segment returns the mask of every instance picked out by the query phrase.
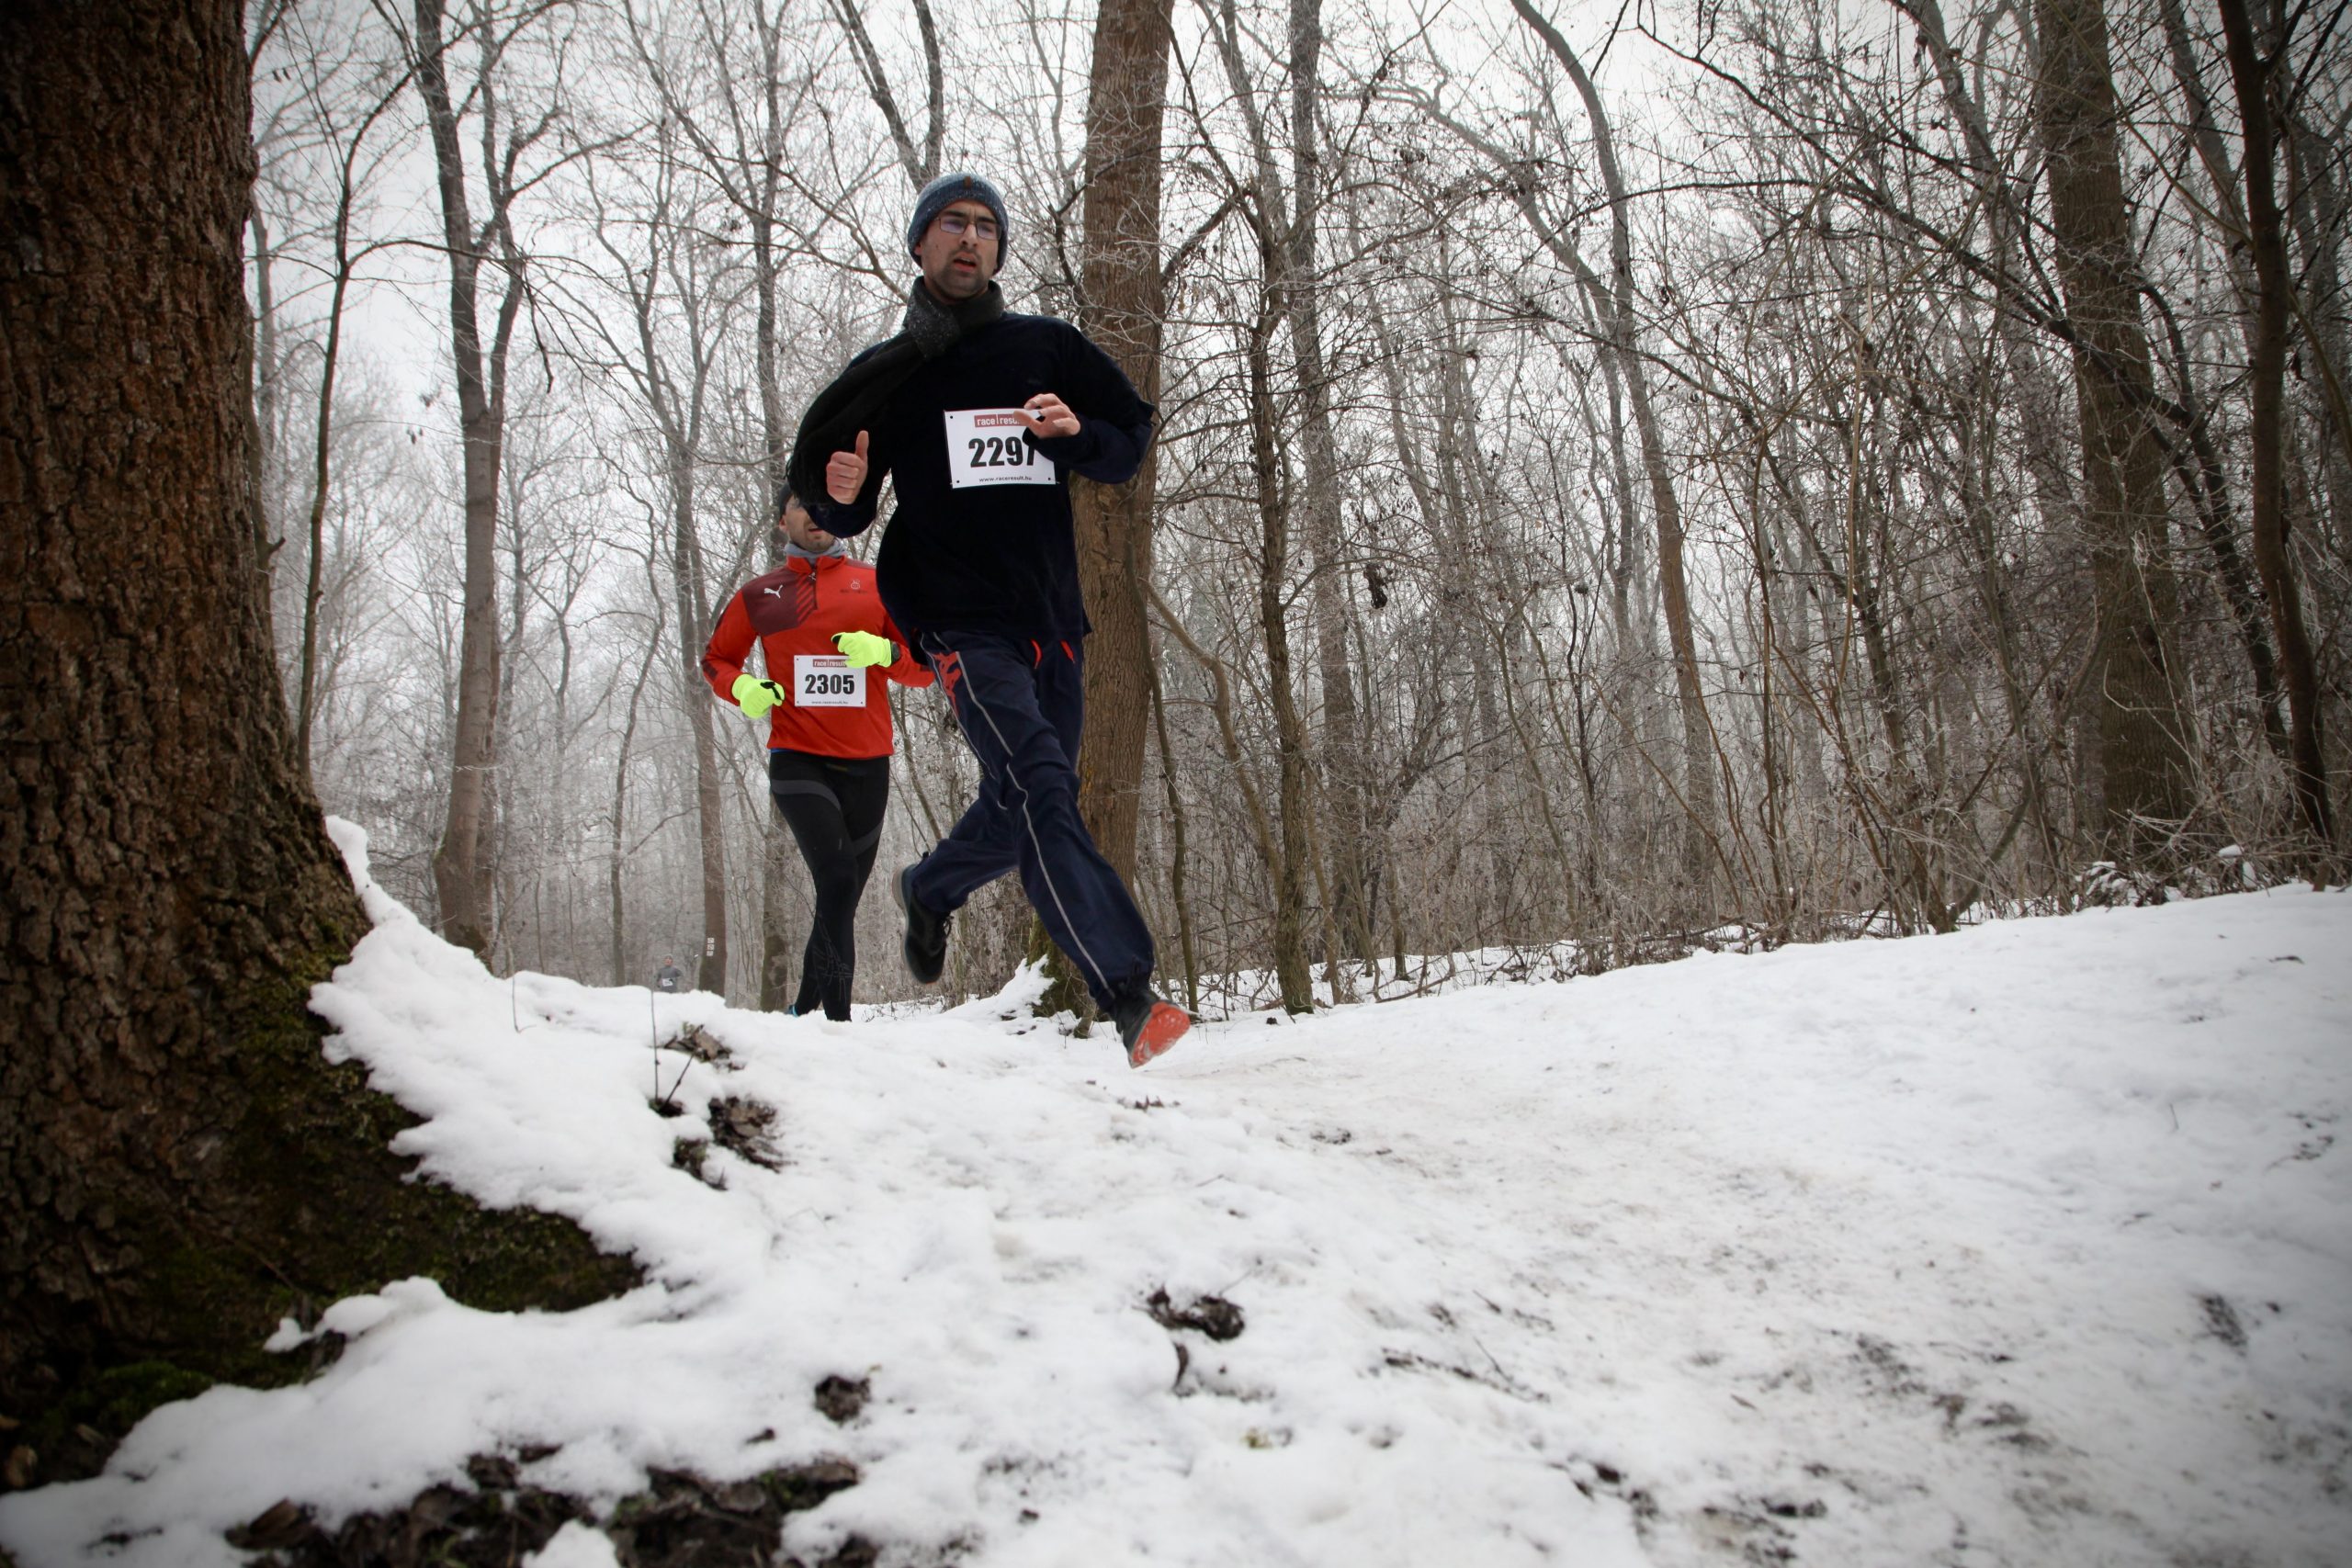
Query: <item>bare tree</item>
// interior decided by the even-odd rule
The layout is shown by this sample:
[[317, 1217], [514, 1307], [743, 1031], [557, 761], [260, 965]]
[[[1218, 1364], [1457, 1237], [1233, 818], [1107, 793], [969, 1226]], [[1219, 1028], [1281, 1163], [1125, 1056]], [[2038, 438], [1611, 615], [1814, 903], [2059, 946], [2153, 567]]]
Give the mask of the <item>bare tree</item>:
[[928, 0], [911, 0], [918, 25], [925, 72], [925, 127], [920, 147], [915, 141], [882, 59], [867, 29], [860, 0], [830, 0], [848, 40], [873, 102], [884, 118], [902, 169], [912, 187], [919, 189], [938, 175], [945, 132], [945, 95], [943, 56], [938, 31]]
[[[1103, 0], [1097, 17], [1087, 110], [1080, 325], [1119, 366], [1148, 403], [1161, 398], [1161, 346], [1168, 299], [1161, 254], [1162, 128], [1172, 27], [1172, 0]], [[1087, 734], [1080, 763], [1080, 807], [1098, 848], [1125, 879], [1135, 875], [1137, 812], [1148, 722], [1151, 654], [1144, 612], [1144, 582], [1152, 566], [1158, 455], [1155, 443], [1131, 482], [1115, 488], [1076, 479], [1072, 499], [1083, 591], [1094, 628], [1087, 660]]]
[[[346, 302], [358, 268], [380, 246], [354, 239], [356, 209], [385, 154], [368, 148], [370, 134], [409, 86], [408, 73], [379, 62], [357, 85], [342, 82], [342, 61], [323, 73], [317, 68], [325, 55], [311, 38], [311, 19], [289, 3], [281, 15], [309, 124], [331, 161], [332, 194], [325, 265], [328, 295], [315, 405], [310, 495], [305, 531], [305, 581], [301, 601], [295, 703], [296, 750], [307, 770], [313, 749], [312, 733], [321, 696], [320, 615], [326, 572], [325, 537], [337, 386]], [[253, 220], [257, 237], [263, 231], [258, 201]]]
[[[388, 0], [375, 0], [381, 13], [401, 32], [430, 130], [449, 277], [447, 317], [463, 453], [465, 540], [463, 638], [447, 823], [433, 865], [444, 935], [486, 957], [492, 939], [492, 877], [498, 663], [496, 522], [510, 347], [527, 290], [513, 209], [528, 179], [520, 162], [555, 126], [557, 115], [548, 108], [527, 122], [510, 121], [503, 95], [508, 54], [548, 9], [540, 0], [503, 11], [492, 0], [468, 0], [455, 29], [450, 28], [447, 0], [413, 0], [413, 16], [404, 23]], [[480, 321], [481, 276], [487, 264], [505, 279], [487, 338]], [[453, 90], [449, 58], [461, 39], [472, 46], [475, 73], [461, 96]], [[469, 173], [462, 135], [469, 116], [478, 123], [480, 168]], [[481, 180], [485, 208], [477, 220], [470, 183]]]
[[[693, 8], [690, 31], [675, 40], [629, 8], [628, 23], [634, 51], [654, 85], [665, 118], [676, 128], [700, 175], [722, 192], [749, 240], [755, 305], [754, 347], [765, 497], [781, 497], [797, 415], [786, 408], [782, 361], [782, 277], [787, 258], [814, 251], [808, 238], [785, 217], [790, 137], [814, 90], [813, 73], [797, 71], [786, 53], [787, 6], [757, 0], [742, 6], [703, 0]], [[791, 964], [802, 948], [804, 929], [790, 891], [800, 872], [786, 834], [763, 833], [759, 993], [763, 1008], [780, 1011], [792, 995]]]
[[[2328, 633], [2352, 602], [2341, 165], [2352, 84], [2332, 20], [2247, 9], [2274, 128], [2267, 176], [2245, 157], [2216, 12], [2164, 0], [2093, 49], [2070, 33], [2087, 1], [1783, 1], [1631, 15], [1587, 42], [1529, 0], [1469, 36], [1306, 0], [1017, 6], [981, 49], [925, 2], [717, 0], [533, 12], [442, 0], [480, 278], [485, 402], [502, 258], [478, 131], [524, 93], [615, 107], [612, 135], [524, 153], [537, 292], [519, 309], [582, 370], [538, 400], [595, 439], [599, 488], [654, 519], [666, 699], [631, 707], [644, 591], [547, 552], [562, 472], [501, 472], [502, 608], [494, 754], [527, 770], [492, 791], [503, 954], [605, 969], [608, 942], [785, 931], [797, 873], [754, 875], [768, 820], [747, 731], [696, 732], [716, 707], [684, 671], [713, 594], [755, 558], [789, 409], [891, 307], [904, 189], [956, 156], [1018, 170], [1035, 297], [1112, 349], [1161, 413], [1146, 481], [1078, 495], [1094, 640], [1083, 799], [1091, 827], [1214, 1006], [1393, 993], [1409, 957], [1511, 943], [1530, 953], [1569, 935], [1585, 964], [1673, 951], [1735, 919], [1769, 940], [1951, 926], [1974, 908], [2150, 895], [2150, 874], [2221, 886], [2220, 845], [2248, 845], [2238, 876], [2275, 872], [2351, 764], [2335, 716], [2347, 649]], [[341, 474], [463, 468], [464, 449], [408, 420], [381, 454], [366, 378], [340, 375], [322, 539], [368, 542], [368, 634], [333, 547], [318, 614], [322, 777], [387, 819], [386, 877], [416, 877], [419, 804], [448, 786], [464, 662], [455, 563]], [[305, 452], [336, 227], [330, 153], [307, 148], [267, 208], [269, 350], [255, 398]], [[902, 704], [904, 834], [961, 791], [968, 763], [924, 697]], [[1018, 960], [1027, 922], [1015, 897], [974, 906], [956, 952], [957, 984], [989, 987]], [[2277, 569], [2301, 603], [2312, 702], [2288, 692]], [[577, 938], [556, 822], [597, 824]], [[2267, 177], [2285, 290], [2267, 301], [2248, 180]], [[277, 462], [270, 491], [289, 521], [321, 491]], [[553, 761], [597, 782], [594, 804], [537, 790]], [[999, 112], [948, 125], [948, 71]], [[1611, 95], [1618, 59], [1639, 47], [1656, 93]], [[794, 944], [786, 931], [759, 977], [773, 1000]]]
[[2098, 604], [2098, 639], [2088, 686], [2097, 711], [2108, 847], [2124, 860], [2159, 844], [2191, 810], [2189, 764], [2164, 635], [2176, 607], [2161, 455], [2143, 410], [2154, 400], [2150, 357], [2141, 316], [2133, 240], [2124, 201], [2116, 129], [2117, 113], [2102, 0], [2035, 0], [2039, 43], [2037, 108], [2046, 163], [2055, 255], [2073, 329], [2082, 449], [2083, 521]]
[[2285, 376], [2291, 292], [2285, 231], [2274, 175], [2278, 133], [2273, 106], [2298, 11], [2273, 25], [2267, 40], [2259, 40], [2244, 0], [2218, 0], [2241, 114], [2245, 152], [2245, 220], [2256, 279], [2251, 373], [2254, 551], [2284, 663], [2291, 725], [2294, 795], [2301, 821], [2322, 865], [2332, 855], [2334, 834], [2322, 739], [2317, 671], [2288, 546], [2289, 522], [2286, 490]]
[[714, 622], [714, 572], [702, 537], [701, 487], [717, 369], [739, 305], [756, 280], [730, 263], [711, 235], [700, 193], [681, 159], [678, 127], [664, 116], [651, 129], [644, 178], [628, 212], [608, 202], [592, 173], [590, 187], [594, 243], [608, 261], [602, 286], [617, 296], [624, 318], [612, 323], [593, 304], [583, 317], [601, 347], [601, 362], [623, 374], [649, 426], [644, 433], [663, 526], [678, 648], [676, 692], [694, 739], [704, 938], [697, 987], [724, 993], [729, 964], [724, 803], [713, 698], [699, 671], [702, 640]]

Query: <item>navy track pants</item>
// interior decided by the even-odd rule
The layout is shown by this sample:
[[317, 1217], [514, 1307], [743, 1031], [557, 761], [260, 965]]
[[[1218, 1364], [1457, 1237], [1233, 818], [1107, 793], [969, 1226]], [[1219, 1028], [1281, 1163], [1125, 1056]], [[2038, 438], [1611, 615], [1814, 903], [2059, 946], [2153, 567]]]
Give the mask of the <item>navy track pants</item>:
[[959, 908], [980, 886], [1017, 870], [1029, 902], [1106, 1013], [1121, 996], [1148, 986], [1156, 961], [1150, 933], [1125, 883], [1096, 848], [1079, 812], [1076, 766], [1083, 719], [1083, 666], [1078, 643], [1042, 644], [985, 634], [925, 632], [920, 644], [983, 772], [979, 795], [949, 833], [911, 872], [910, 892], [924, 908], [943, 914]]

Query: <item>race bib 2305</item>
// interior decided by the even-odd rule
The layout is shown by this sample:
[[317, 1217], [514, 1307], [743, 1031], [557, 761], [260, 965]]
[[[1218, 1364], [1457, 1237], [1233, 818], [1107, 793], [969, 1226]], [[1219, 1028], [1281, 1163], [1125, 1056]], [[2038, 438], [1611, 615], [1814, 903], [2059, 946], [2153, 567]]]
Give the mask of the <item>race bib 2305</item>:
[[1027, 426], [1011, 408], [944, 412], [951, 485], [956, 489], [1005, 484], [1050, 485], [1058, 481], [1056, 465], [1024, 439]]
[[842, 655], [795, 655], [793, 697], [794, 705], [804, 707], [863, 707], [865, 703], [865, 668], [850, 666]]

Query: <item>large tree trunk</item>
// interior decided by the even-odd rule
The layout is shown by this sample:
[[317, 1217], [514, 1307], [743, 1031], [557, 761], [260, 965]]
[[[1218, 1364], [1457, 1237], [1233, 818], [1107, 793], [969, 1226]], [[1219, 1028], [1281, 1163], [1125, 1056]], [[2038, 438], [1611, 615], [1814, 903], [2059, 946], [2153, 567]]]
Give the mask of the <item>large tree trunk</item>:
[[[2283, 756], [2288, 739], [2278, 711], [2278, 681], [2253, 575], [2239, 553], [2223, 469], [2210, 438], [2207, 418], [2184, 344], [2175, 329], [2176, 359], [2185, 427], [2167, 456], [2213, 558], [2214, 570], [2245, 649], [2265, 737]], [[2032, 311], [2019, 309], [2017, 280], [2023, 271], [2019, 253], [2020, 202], [1967, 81], [1963, 63], [1949, 40], [1938, 0], [1896, 0], [1916, 20], [1942, 85], [1946, 102], [1965, 135], [1987, 205], [1999, 302], [1997, 327], [2021, 375], [2035, 359], [2021, 341]], [[2221, 225], [2227, 232], [2244, 231], [2242, 207], [2193, 56], [2179, 0], [2159, 0], [2158, 9], [2168, 43], [2174, 78], [2188, 111], [2188, 133], [2209, 174]], [[2232, 281], [2243, 302], [2252, 299], [2251, 275], [2235, 245], [2228, 247]]]
[[[279, 1382], [295, 1371], [257, 1348], [281, 1314], [425, 1269], [484, 1305], [585, 1296], [545, 1284], [560, 1277], [595, 1290], [601, 1265], [571, 1227], [534, 1214], [492, 1221], [443, 1189], [411, 1183], [386, 1145], [406, 1120], [353, 1066], [328, 1066], [305, 998], [364, 934], [367, 923], [299, 765], [274, 656], [248, 473], [254, 430], [240, 246], [254, 166], [248, 139], [246, 64], [235, 0], [21, 0], [0, 10], [0, 201], [15, 237], [0, 253], [0, 426], [11, 434], [0, 474], [0, 566], [12, 588], [0, 612], [0, 696], [10, 762], [0, 830], [0, 1410], [23, 1421], [101, 1388], [143, 1387], [138, 1406], [214, 1376]], [[55, 1480], [74, 1468], [51, 1448], [35, 1477]], [[159, 1379], [131, 1364], [159, 1360], [181, 1370]]]
[[[2283, 757], [2290, 744], [2279, 713], [2279, 686], [2254, 577], [2239, 553], [2221, 463], [2208, 434], [2208, 419], [2177, 323], [2173, 326], [2174, 356], [2183, 405], [2191, 421], [2188, 434], [2198, 461], [2194, 470], [2176, 455], [2174, 463], [2183, 489], [2198, 507], [2199, 526], [2209, 542], [2225, 598], [2247, 650], [2266, 738]], [[2158, 0], [2175, 80], [2187, 108], [2189, 137], [2207, 173], [2221, 229], [2232, 237], [2248, 231], [2224, 140], [2213, 118], [2180, 0]], [[2260, 355], [2256, 337], [2256, 279], [2245, 248], [2233, 241], [2222, 246], [2241, 310], [2251, 361]]]
[[2253, 529], [2254, 553], [2278, 638], [2289, 702], [2294, 791], [2301, 825], [2323, 863], [2334, 840], [2322, 739], [2316, 664], [2288, 547], [2289, 517], [2286, 491], [2285, 383], [2290, 284], [2284, 224], [2274, 181], [2276, 127], [2270, 106], [2271, 73], [2285, 46], [2284, 36], [2275, 39], [2272, 60], [2264, 60], [2244, 0], [2219, 0], [2240, 107], [2245, 153], [2246, 214], [2256, 283], [2251, 363]]
[[2193, 806], [2182, 723], [2162, 637], [2176, 607], [2160, 448], [2143, 412], [2155, 400], [2119, 161], [2116, 105], [2101, 0], [2036, 0], [2041, 51], [2036, 111], [2046, 152], [2056, 265], [2072, 322], [2082, 450], [2084, 525], [2099, 631], [2086, 692], [2097, 714], [2105, 844], [2110, 854], [2130, 859], [2161, 842]]
[[[1166, 299], [1159, 255], [1163, 121], [1171, 32], [1171, 0], [1103, 0], [1097, 24], [1088, 110], [1081, 284], [1084, 330], [1117, 363], [1147, 401], [1158, 402]], [[1087, 657], [1087, 730], [1080, 761], [1081, 809], [1097, 846], [1124, 878], [1134, 874], [1139, 790], [1150, 712], [1150, 648], [1138, 577], [1151, 569], [1157, 467], [1156, 444], [1131, 483], [1113, 488], [1078, 479], [1072, 488], [1082, 586], [1094, 631]]]
[[[1080, 262], [1081, 328], [1117, 363], [1146, 401], [1158, 403], [1166, 297], [1160, 257], [1162, 137], [1173, 0], [1102, 0], [1095, 32], [1086, 128], [1086, 177]], [[1071, 498], [1082, 593], [1093, 631], [1085, 660], [1085, 734], [1079, 762], [1080, 814], [1099, 850], [1125, 880], [1134, 879], [1142, 769], [1152, 708], [1152, 660], [1144, 589], [1152, 560], [1158, 452], [1154, 444], [1132, 481], [1115, 488], [1075, 478]], [[1054, 981], [1040, 1008], [1087, 1012], [1091, 1005], [1074, 971], [1036, 925], [1030, 933], [1028, 953], [1046, 959]]]

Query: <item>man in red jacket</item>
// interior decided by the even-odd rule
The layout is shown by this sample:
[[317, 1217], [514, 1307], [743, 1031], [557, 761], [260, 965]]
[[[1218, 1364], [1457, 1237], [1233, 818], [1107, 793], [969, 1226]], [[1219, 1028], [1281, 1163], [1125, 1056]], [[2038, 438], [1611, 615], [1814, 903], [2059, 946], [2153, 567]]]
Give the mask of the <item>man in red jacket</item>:
[[[754, 718], [769, 717], [771, 793], [811, 873], [816, 908], [792, 1014], [822, 1010], [830, 1020], [847, 1021], [854, 972], [855, 912], [876, 858], [887, 807], [892, 728], [887, 691], [877, 675], [910, 686], [929, 686], [934, 677], [883, 609], [872, 568], [849, 557], [846, 544], [815, 525], [798, 501], [786, 495], [778, 525], [786, 555], [783, 565], [748, 583], [730, 600], [705, 649], [700, 668], [714, 690]], [[766, 678], [753, 677], [743, 669], [756, 636], [765, 662]]]

